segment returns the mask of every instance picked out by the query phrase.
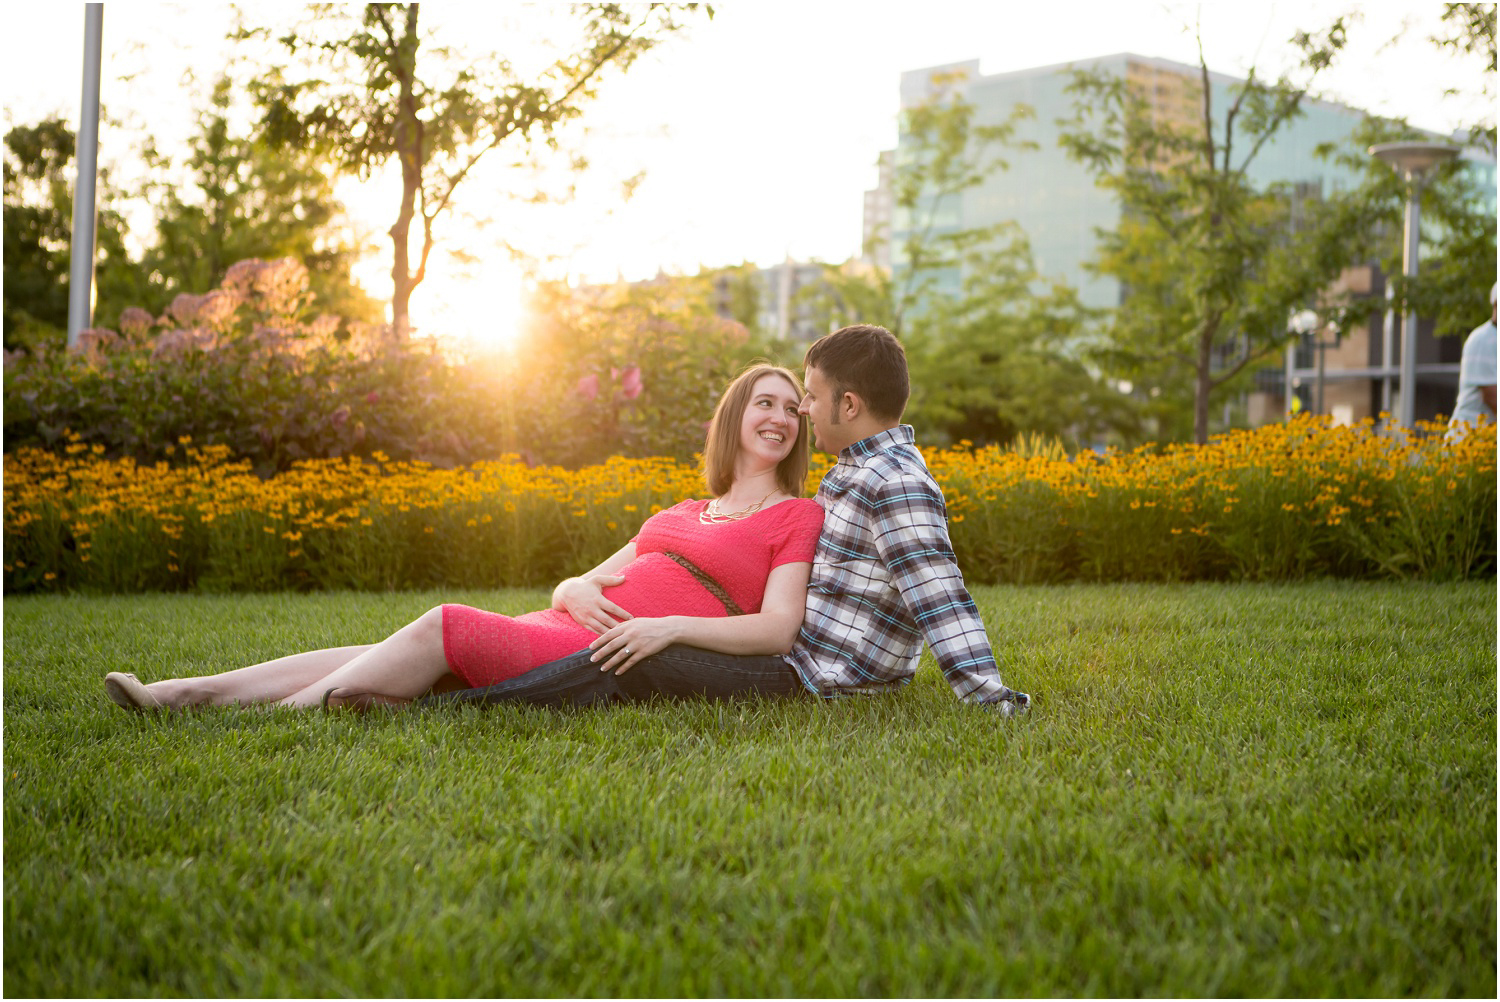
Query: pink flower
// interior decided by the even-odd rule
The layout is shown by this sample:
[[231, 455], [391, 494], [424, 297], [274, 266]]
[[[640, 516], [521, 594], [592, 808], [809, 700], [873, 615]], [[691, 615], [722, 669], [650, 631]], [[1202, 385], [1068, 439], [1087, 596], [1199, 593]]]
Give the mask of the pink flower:
[[621, 391], [624, 398], [630, 400], [639, 397], [643, 390], [643, 384], [640, 367], [632, 366], [623, 371], [620, 377]]
[[599, 390], [599, 378], [597, 374], [591, 374], [579, 379], [575, 391], [578, 396], [586, 400], [592, 400], [597, 397]]
[[167, 311], [180, 325], [190, 326], [195, 322], [202, 305], [206, 297], [184, 293], [175, 296]]
[[368, 392], [365, 398], [368, 404], [375, 404], [379, 399], [379, 393], [375, 391]]
[[129, 337], [137, 337], [145, 334], [155, 322], [155, 318], [147, 311], [138, 307], [130, 307], [121, 312], [119, 323], [122, 332]]

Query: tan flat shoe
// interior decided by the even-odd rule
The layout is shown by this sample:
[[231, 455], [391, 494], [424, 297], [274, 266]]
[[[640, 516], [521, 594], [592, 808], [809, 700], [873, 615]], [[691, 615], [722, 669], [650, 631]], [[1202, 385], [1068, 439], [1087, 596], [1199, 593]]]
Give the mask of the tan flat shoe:
[[104, 682], [106, 693], [113, 702], [125, 709], [140, 712], [159, 710], [164, 707], [133, 674], [116, 672], [106, 674]]
[[390, 708], [403, 707], [413, 703], [412, 699], [338, 687], [334, 687], [325, 691], [321, 700], [322, 710], [347, 709], [362, 713], [378, 708]]

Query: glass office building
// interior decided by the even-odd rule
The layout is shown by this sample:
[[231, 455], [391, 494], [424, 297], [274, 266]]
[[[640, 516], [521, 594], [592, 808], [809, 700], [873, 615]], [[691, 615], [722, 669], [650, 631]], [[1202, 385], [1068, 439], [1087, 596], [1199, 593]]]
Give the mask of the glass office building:
[[[901, 269], [901, 242], [914, 229], [943, 233], [1013, 221], [1026, 233], [1039, 273], [1074, 286], [1087, 306], [1114, 307], [1121, 299], [1117, 281], [1091, 274], [1085, 266], [1095, 255], [1098, 231], [1116, 228], [1121, 214], [1113, 195], [1097, 186], [1093, 175], [1059, 146], [1060, 121], [1076, 117], [1075, 96], [1067, 92], [1075, 68], [1103, 71], [1125, 78], [1136, 92], [1146, 98], [1153, 113], [1191, 125], [1201, 118], [1201, 70], [1197, 67], [1126, 53], [1097, 59], [981, 76], [977, 60], [911, 71], [901, 75], [901, 106], [910, 108], [943, 91], [955, 91], [976, 107], [975, 124], [994, 125], [1007, 121], [1019, 103], [1031, 107], [1033, 116], [1019, 123], [1015, 141], [1035, 143], [1035, 149], [1006, 155], [1010, 169], [993, 172], [981, 185], [922, 206], [919, 219], [898, 208], [890, 218], [891, 267]], [[1312, 197], [1358, 183], [1354, 173], [1315, 155], [1319, 144], [1344, 144], [1364, 116], [1360, 111], [1325, 102], [1307, 101], [1302, 115], [1284, 128], [1256, 156], [1246, 174], [1259, 185], [1292, 181]], [[1232, 101], [1231, 87], [1240, 81], [1222, 74], [1209, 74], [1216, 120]], [[895, 155], [897, 167], [916, 155], [909, 136], [901, 135]], [[947, 275], [939, 286], [956, 290], [959, 275]], [[867, 215], [867, 239], [876, 222]]]
[[[890, 236], [888, 265], [899, 276], [904, 260], [901, 242], [914, 231], [934, 235], [1013, 222], [1027, 235], [1038, 273], [1074, 287], [1087, 306], [1112, 309], [1122, 302], [1119, 282], [1088, 270], [1097, 252], [1098, 233], [1117, 228], [1121, 211], [1113, 195], [1096, 184], [1095, 177], [1058, 144], [1066, 122], [1080, 116], [1075, 95], [1068, 92], [1073, 69], [1090, 69], [1122, 77], [1156, 116], [1201, 130], [1203, 75], [1200, 67], [1125, 53], [1071, 63], [982, 76], [977, 60], [906, 72], [900, 80], [902, 109], [914, 107], [943, 92], [957, 93], [975, 107], [975, 125], [997, 125], [1010, 120], [1018, 104], [1030, 107], [1032, 116], [1018, 121], [1015, 141], [1034, 144], [1034, 149], [1007, 153], [1008, 169], [991, 173], [984, 182], [957, 195], [924, 201], [915, 212], [892, 207], [890, 166], [909, 165], [919, 153], [915, 139], [903, 131], [896, 150], [882, 156], [881, 191], [866, 194], [866, 242], [874, 235]], [[1343, 422], [1374, 415], [1386, 406], [1392, 369], [1385, 357], [1384, 278], [1375, 267], [1350, 270], [1339, 282], [1370, 305], [1369, 318], [1345, 333], [1336, 348], [1329, 346], [1324, 367], [1316, 367], [1310, 343], [1290, 352], [1284, 367], [1273, 365], [1255, 377], [1256, 388], [1239, 401], [1240, 416], [1215, 418], [1220, 426], [1278, 420], [1293, 404], [1291, 392], [1300, 397], [1299, 406], [1321, 409]], [[1245, 173], [1257, 187], [1288, 183], [1307, 199], [1326, 196], [1358, 185], [1359, 172], [1318, 155], [1319, 146], [1345, 147], [1366, 114], [1328, 101], [1305, 100], [1301, 115], [1286, 124], [1258, 151]], [[1454, 398], [1461, 338], [1434, 339], [1426, 322], [1418, 336], [1417, 406], [1419, 419], [1448, 412]], [[1496, 169], [1494, 157], [1469, 149], [1462, 156], [1490, 215], [1496, 210]], [[1212, 72], [1208, 76], [1216, 142], [1223, 142], [1223, 120], [1240, 80]], [[935, 294], [957, 294], [962, 277], [956, 268], [937, 277]], [[1234, 164], [1242, 163], [1250, 142], [1236, 134]], [[1476, 323], [1483, 321], [1483, 303], [1476, 305]]]

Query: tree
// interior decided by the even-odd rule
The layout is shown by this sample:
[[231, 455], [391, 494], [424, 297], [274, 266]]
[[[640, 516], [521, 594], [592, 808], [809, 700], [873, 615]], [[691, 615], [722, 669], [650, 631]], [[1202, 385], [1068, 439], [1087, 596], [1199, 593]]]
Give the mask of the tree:
[[[1410, 294], [1417, 315], [1434, 317], [1436, 336], [1467, 334], [1481, 316], [1488, 288], [1495, 280], [1496, 223], [1494, 189], [1482, 192], [1472, 172], [1461, 161], [1448, 164], [1423, 190], [1423, 237], [1430, 249], [1424, 249], [1419, 280]], [[1496, 150], [1496, 124], [1493, 113], [1494, 85], [1497, 64], [1495, 3], [1446, 4], [1443, 20], [1451, 32], [1431, 40], [1441, 49], [1482, 58], [1475, 89], [1486, 98], [1489, 116], [1469, 127], [1470, 144], [1494, 157]], [[1404, 280], [1398, 287], [1398, 297], [1405, 299]]]
[[[288, 67], [276, 67], [255, 85], [265, 137], [276, 145], [315, 146], [335, 157], [341, 168], [364, 177], [392, 159], [401, 167], [401, 196], [390, 234], [393, 247], [391, 318], [398, 331], [408, 330], [410, 294], [424, 280], [438, 218], [453, 207], [455, 191], [489, 152], [505, 147], [524, 160], [537, 142], [555, 148], [560, 127], [580, 116], [609, 68], [625, 72], [634, 61], [680, 27], [679, 12], [696, 10], [700, 4], [580, 4], [570, 7], [581, 29], [575, 50], [564, 52], [539, 75], [523, 74], [498, 54], [460, 61], [447, 49], [429, 46], [429, 37], [418, 29], [420, 4], [370, 4], [357, 8], [315, 4], [316, 20], [276, 39], [289, 55], [308, 55], [317, 61], [303, 77], [287, 79]], [[413, 265], [410, 243], [413, 223], [420, 224], [420, 242]], [[270, 36], [265, 28], [240, 34]]]
[[158, 177], [150, 192], [151, 202], [157, 207], [156, 241], [142, 259], [156, 293], [149, 305], [159, 313], [177, 293], [215, 287], [234, 261], [293, 257], [306, 266], [316, 309], [354, 322], [379, 322], [381, 306], [354, 283], [349, 271], [359, 248], [350, 246], [340, 231], [344, 208], [335, 198], [327, 163], [313, 151], [273, 148], [260, 141], [231, 135], [229, 124], [232, 84], [226, 75], [215, 82], [208, 105], [199, 116], [197, 135], [190, 140], [185, 166], [189, 184], [167, 179], [172, 164], [150, 151], [147, 156]]
[[1345, 267], [1359, 259], [1360, 235], [1370, 232], [1373, 207], [1368, 200], [1304, 192], [1289, 184], [1258, 188], [1246, 175], [1253, 161], [1301, 111], [1313, 83], [1345, 44], [1342, 18], [1320, 34], [1298, 33], [1292, 41], [1302, 54], [1303, 81], [1284, 76], [1269, 84], [1250, 71], [1246, 80], [1230, 89], [1230, 105], [1218, 115], [1200, 38], [1201, 116], [1191, 124], [1153, 115], [1147, 101], [1124, 80], [1108, 73], [1077, 71], [1072, 86], [1078, 115], [1066, 124], [1061, 144], [1119, 198], [1121, 221], [1115, 232], [1102, 234], [1097, 269], [1120, 280], [1127, 295], [1111, 326], [1109, 358], [1119, 374], [1146, 380], [1168, 399], [1191, 388], [1193, 439], [1207, 442], [1211, 399], [1287, 344], [1286, 319], [1294, 309], [1315, 302]]
[[[1454, 3], [1446, 4], [1442, 20], [1449, 27], [1447, 32], [1431, 39], [1440, 48], [1467, 55], [1480, 55], [1485, 61], [1479, 76], [1481, 93], [1486, 97], [1489, 107], [1493, 110], [1494, 82], [1497, 64], [1496, 25], [1496, 3]], [[1493, 157], [1496, 150], [1496, 125], [1492, 114], [1488, 121], [1473, 124], [1470, 131], [1471, 141], [1476, 145], [1485, 147]]]
[[1479, 176], [1462, 157], [1436, 167], [1421, 189], [1421, 267], [1414, 283], [1403, 275], [1403, 217], [1407, 196], [1405, 184], [1395, 170], [1367, 155], [1367, 148], [1378, 143], [1408, 140], [1431, 141], [1431, 137], [1399, 120], [1369, 119], [1357, 129], [1338, 162], [1362, 174], [1361, 184], [1346, 197], [1363, 203], [1359, 214], [1371, 223], [1357, 245], [1365, 259], [1378, 260], [1391, 285], [1391, 308], [1400, 313], [1410, 310], [1421, 318], [1433, 320], [1435, 337], [1467, 335], [1483, 315], [1490, 285], [1495, 281], [1496, 220], [1493, 210], [1495, 193], [1481, 191]]
[[914, 386], [907, 414], [928, 442], [1008, 443], [1023, 431], [1090, 442], [1113, 435], [1131, 437], [1137, 428], [1128, 399], [1103, 384], [1093, 363], [1089, 330], [1096, 319], [1068, 285], [1046, 279], [1036, 268], [1027, 239], [1014, 223], [967, 229], [945, 224], [950, 203], [1008, 166], [1007, 156], [1031, 147], [1014, 139], [1017, 124], [1032, 114], [1020, 105], [1004, 123], [978, 124], [975, 106], [949, 85], [957, 80], [938, 78], [938, 94], [902, 113], [902, 146], [892, 177], [896, 226], [892, 274], [848, 264], [825, 269], [826, 287], [813, 294], [830, 327], [856, 322], [880, 323], [899, 335], [907, 351]]
[[909, 322], [906, 341], [914, 376], [909, 420], [923, 428], [925, 439], [936, 442], [1010, 443], [1023, 432], [1088, 444], [1111, 438], [1135, 439], [1140, 427], [1130, 399], [1109, 387], [1100, 377], [1089, 332], [1098, 316], [1079, 301], [1076, 290], [1061, 282], [1047, 280], [1036, 271], [1025, 235], [1016, 227], [990, 243], [974, 248], [963, 260], [960, 295], [934, 298]]
[[[15, 126], [5, 136], [3, 216], [4, 239], [4, 344], [7, 349], [40, 339], [61, 341], [68, 323], [75, 143], [75, 134], [62, 119], [53, 117], [32, 125]], [[100, 322], [108, 321], [144, 289], [139, 270], [126, 248], [127, 226], [117, 207], [122, 195], [110, 183], [108, 170], [101, 170], [97, 190], [95, 287], [98, 295]]]
[[927, 100], [902, 112], [901, 128], [907, 142], [898, 155], [892, 182], [897, 227], [903, 234], [892, 255], [890, 329], [899, 336], [911, 315], [945, 294], [956, 293], [964, 269], [979, 264], [973, 254], [1010, 233], [1007, 226], [962, 229], [941, 224], [946, 204], [960, 199], [964, 191], [982, 184], [989, 175], [1008, 168], [1007, 151], [1032, 149], [1035, 144], [1014, 140], [1018, 123], [1034, 116], [1030, 106], [1017, 105], [1006, 122], [984, 125], [975, 122], [976, 108], [953, 88], [963, 80], [962, 75], [937, 74], [932, 80], [938, 92]]

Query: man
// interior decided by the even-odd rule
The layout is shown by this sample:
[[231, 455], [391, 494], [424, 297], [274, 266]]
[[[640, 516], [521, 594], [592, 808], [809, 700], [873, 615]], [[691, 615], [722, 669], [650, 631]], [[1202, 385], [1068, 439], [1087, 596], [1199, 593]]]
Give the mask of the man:
[[1458, 398], [1451, 418], [1447, 437], [1451, 440], [1461, 438], [1464, 433], [1462, 425], [1476, 423], [1482, 415], [1492, 422], [1496, 420], [1497, 348], [1496, 306], [1496, 288], [1493, 284], [1490, 294], [1491, 316], [1488, 322], [1475, 329], [1466, 340], [1462, 351]]
[[1002, 684], [984, 627], [953, 557], [942, 494], [916, 448], [912, 428], [899, 423], [910, 391], [904, 348], [887, 329], [859, 324], [828, 335], [811, 345], [805, 357], [806, 394], [798, 410], [810, 419], [817, 447], [839, 455], [816, 494], [826, 516], [809, 580], [806, 615], [798, 638], [788, 656], [732, 656], [677, 645], [644, 659], [623, 674], [601, 671], [587, 650], [494, 686], [445, 694], [441, 701], [518, 701], [547, 704], [646, 699], [655, 695], [725, 697], [754, 691], [771, 694], [805, 691], [826, 697], [883, 691], [904, 685], [913, 678], [925, 639], [950, 686], [962, 700], [990, 706], [1006, 716], [1029, 710], [1029, 697]]

